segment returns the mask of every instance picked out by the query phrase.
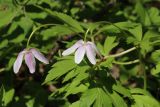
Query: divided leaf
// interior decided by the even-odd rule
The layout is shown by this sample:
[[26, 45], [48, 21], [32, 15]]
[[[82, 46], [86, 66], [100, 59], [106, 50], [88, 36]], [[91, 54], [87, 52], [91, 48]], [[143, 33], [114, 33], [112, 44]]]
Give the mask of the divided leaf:
[[64, 58], [63, 58], [59, 60], [58, 61], [57, 63], [53, 64], [53, 66], [51, 67], [53, 67], [48, 73], [48, 75], [47, 75], [45, 80], [43, 84], [53, 80], [60, 77], [68, 72], [76, 67], [76, 65], [74, 61], [73, 62], [73, 57], [69, 56]]
[[81, 26], [78, 21], [75, 20], [71, 17], [63, 13], [55, 12], [54, 10], [54, 12], [48, 9], [46, 9], [42, 8], [42, 9], [52, 16], [56, 18], [70, 26], [76, 29], [76, 32], [84, 32], [83, 28]]

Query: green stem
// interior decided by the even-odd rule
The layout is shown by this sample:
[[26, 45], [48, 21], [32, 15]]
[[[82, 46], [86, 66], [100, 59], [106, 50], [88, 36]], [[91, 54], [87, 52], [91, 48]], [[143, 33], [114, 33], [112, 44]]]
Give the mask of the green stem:
[[122, 62], [114, 61], [113, 63], [121, 65], [127, 65], [134, 64], [139, 62], [139, 59], [138, 59], [136, 60], [135, 60], [127, 62]]
[[84, 41], [86, 42], [87, 35], [89, 31], [89, 29], [87, 29], [87, 30], [84, 37]]
[[142, 61], [142, 59], [140, 62], [141, 70], [143, 73], [143, 79], [144, 87], [143, 85], [144, 90], [147, 90], [147, 77], [145, 67]]
[[34, 29], [30, 35], [27, 42], [26, 48], [30, 47], [29, 46], [30, 41], [33, 36], [34, 33], [38, 30], [43, 27], [55, 25], [60, 25], [58, 24], [46, 24], [42, 25]]
[[147, 79], [146, 70], [144, 70], [144, 90], [147, 90]]
[[[101, 60], [97, 61], [97, 64], [92, 67], [95, 68], [100, 64], [105, 61], [106, 61], [107, 58], [111, 57], [116, 58], [114, 57], [119, 57], [132, 51], [138, 48], [135, 47], [133, 47], [129, 49], [120, 53], [112, 55], [104, 56]], [[126, 62], [126, 64], [128, 64], [137, 63], [138, 61], [139, 60], [135, 60], [131, 62]], [[115, 63], [116, 63], [116, 62], [112, 62]], [[124, 62], [123, 64], [125, 64]], [[123, 63], [121, 63], [121, 64], [122, 64]], [[117, 62], [117, 63], [118, 63], [118, 62]], [[119, 64], [120, 64], [120, 63], [119, 63]]]
[[136, 47], [133, 47], [129, 49], [120, 53], [112, 55], [105, 56], [104, 59], [106, 59], [110, 57], [119, 57], [128, 53], [136, 49]]
[[144, 63], [143, 61], [143, 57], [142, 57], [141, 53], [139, 53], [140, 65], [140, 70], [143, 74], [143, 86], [144, 84], [143, 89], [146, 90], [147, 90], [147, 76]]

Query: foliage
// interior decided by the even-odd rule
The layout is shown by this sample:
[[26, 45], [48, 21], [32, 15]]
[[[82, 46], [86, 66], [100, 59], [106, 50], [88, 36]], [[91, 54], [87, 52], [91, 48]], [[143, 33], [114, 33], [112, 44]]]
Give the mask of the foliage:
[[[0, 0], [0, 60], [0, 106], [3, 107], [160, 107], [160, 48], [160, 1], [158, 0], [78, 0]], [[22, 64], [20, 71], [15, 75], [13, 71], [13, 66], [19, 52], [26, 48], [35, 48], [44, 53], [50, 64], [48, 65], [43, 64], [36, 61], [36, 72], [31, 74], [25, 64]], [[85, 55], [85, 57], [79, 65], [74, 62], [74, 54], [66, 56], [62, 56], [62, 52], [75, 44], [79, 40], [90, 41], [95, 44], [99, 52], [96, 57], [96, 65], [92, 65]]]

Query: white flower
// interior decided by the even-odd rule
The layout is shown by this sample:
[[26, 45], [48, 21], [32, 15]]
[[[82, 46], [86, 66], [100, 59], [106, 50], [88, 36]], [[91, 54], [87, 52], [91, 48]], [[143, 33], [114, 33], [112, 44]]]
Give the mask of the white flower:
[[99, 53], [94, 43], [92, 42], [88, 42], [90, 41], [86, 42], [82, 41], [84, 40], [80, 40], [78, 41], [72, 46], [66, 50], [61, 54], [64, 56], [66, 56], [74, 52], [75, 52], [75, 63], [79, 64], [83, 59], [86, 52], [86, 55], [89, 61], [94, 65], [96, 64], [96, 60], [95, 56], [96, 58], [96, 53]]
[[13, 69], [15, 73], [19, 73], [18, 72], [22, 64], [23, 58], [24, 57], [25, 58], [25, 62], [27, 65], [29, 69], [30, 73], [34, 73], [35, 72], [36, 64], [35, 58], [42, 62], [46, 64], [49, 64], [49, 62], [43, 55], [43, 54], [36, 50], [37, 49], [32, 48], [28, 50], [26, 49], [25, 49], [19, 53], [17, 58], [14, 64]]

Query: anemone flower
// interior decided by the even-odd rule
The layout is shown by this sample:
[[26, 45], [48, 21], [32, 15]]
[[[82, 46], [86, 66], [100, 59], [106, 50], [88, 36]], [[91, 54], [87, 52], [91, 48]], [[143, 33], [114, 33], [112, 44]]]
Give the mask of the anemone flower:
[[79, 64], [79, 63], [83, 60], [85, 53], [87, 57], [90, 62], [94, 65], [96, 64], [96, 54], [100, 54], [99, 53], [94, 43], [92, 42], [88, 42], [90, 41], [86, 42], [82, 41], [84, 40], [80, 40], [78, 41], [72, 46], [66, 50], [61, 54], [64, 56], [66, 56], [70, 54], [75, 52], [75, 63]]
[[34, 73], [35, 71], [36, 63], [35, 58], [42, 62], [46, 64], [49, 64], [49, 61], [43, 56], [44, 55], [35, 49], [33, 48], [30, 49], [25, 49], [19, 53], [17, 58], [14, 64], [13, 71], [14, 69], [14, 73], [18, 73], [19, 70], [22, 64], [23, 58], [24, 57], [26, 65], [28, 66], [30, 73]]

